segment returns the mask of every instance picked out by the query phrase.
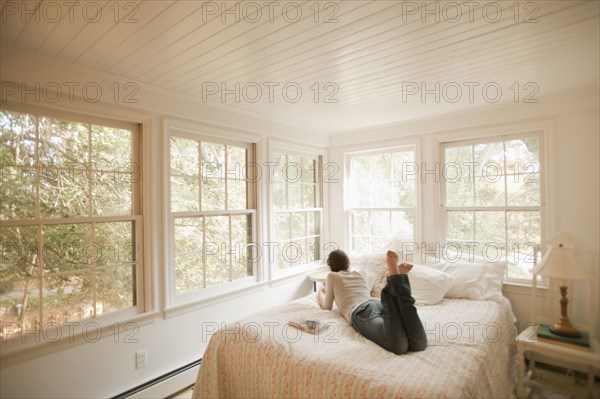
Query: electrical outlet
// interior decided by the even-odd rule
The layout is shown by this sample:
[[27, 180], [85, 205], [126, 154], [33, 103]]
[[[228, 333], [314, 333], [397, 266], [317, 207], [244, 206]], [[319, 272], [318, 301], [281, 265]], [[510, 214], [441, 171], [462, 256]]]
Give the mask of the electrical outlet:
[[145, 367], [148, 365], [148, 353], [147, 349], [143, 349], [136, 352], [136, 367], [137, 369]]

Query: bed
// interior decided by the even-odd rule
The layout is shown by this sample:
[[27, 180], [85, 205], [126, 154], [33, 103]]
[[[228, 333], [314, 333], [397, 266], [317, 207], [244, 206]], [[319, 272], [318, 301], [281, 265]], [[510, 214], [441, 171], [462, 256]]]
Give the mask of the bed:
[[[412, 352], [399, 356], [386, 351], [358, 334], [339, 313], [320, 309], [313, 294], [290, 303], [239, 321], [216, 333], [212, 336], [202, 360], [194, 391], [194, 398], [502, 398], [513, 397], [515, 382], [514, 316], [509, 301], [503, 297], [493, 300], [453, 299], [444, 298], [434, 305], [417, 307], [428, 337], [428, 348], [422, 352]], [[314, 335], [290, 327], [287, 322], [316, 319], [320, 326], [327, 328]]]

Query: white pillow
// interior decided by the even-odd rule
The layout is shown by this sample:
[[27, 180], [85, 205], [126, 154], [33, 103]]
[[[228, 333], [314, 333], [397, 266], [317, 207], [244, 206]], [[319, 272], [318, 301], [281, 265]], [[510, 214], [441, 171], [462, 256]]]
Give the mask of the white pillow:
[[412, 270], [408, 273], [411, 286], [412, 295], [418, 305], [433, 305], [442, 300], [454, 281], [455, 277], [446, 273], [426, 266], [414, 265]]
[[446, 297], [451, 298], [462, 298], [478, 300], [492, 300], [500, 302], [502, 298], [502, 282], [506, 266], [505, 262], [490, 263], [468, 262], [462, 260], [457, 262], [426, 263], [425, 266], [447, 273], [455, 277], [455, 279], [446, 293]]
[[[449, 274], [435, 269], [419, 265], [414, 265], [413, 269], [409, 273], [412, 295], [418, 305], [432, 305], [438, 303], [444, 296], [451, 285], [455, 278]], [[353, 259], [353, 267], [367, 271], [370, 277], [374, 279], [374, 283], [371, 292], [371, 296], [376, 297], [380, 297], [381, 291], [385, 286], [387, 282], [388, 269], [386, 262], [386, 254], [374, 254], [366, 255]]]

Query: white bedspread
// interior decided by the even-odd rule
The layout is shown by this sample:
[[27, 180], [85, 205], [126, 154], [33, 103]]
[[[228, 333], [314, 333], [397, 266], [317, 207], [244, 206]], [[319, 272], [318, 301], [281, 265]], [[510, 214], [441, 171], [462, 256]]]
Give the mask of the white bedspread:
[[[398, 356], [381, 348], [358, 334], [337, 312], [320, 310], [313, 295], [250, 317], [221, 330], [213, 335], [202, 360], [194, 392], [194, 398], [502, 398], [513, 397], [514, 377], [514, 317], [509, 302], [504, 297], [503, 302], [445, 299], [437, 305], [418, 307], [419, 314], [425, 326], [429, 342], [427, 350]], [[314, 336], [285, 325], [289, 320], [316, 319], [328, 325], [328, 329]]]

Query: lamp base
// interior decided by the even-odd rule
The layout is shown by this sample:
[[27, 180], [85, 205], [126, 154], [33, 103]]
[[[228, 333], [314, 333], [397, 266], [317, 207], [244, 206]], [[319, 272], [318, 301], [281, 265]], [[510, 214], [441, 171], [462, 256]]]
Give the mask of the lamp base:
[[549, 328], [552, 333], [562, 336], [574, 338], [578, 338], [581, 337], [581, 333], [572, 326], [568, 319], [566, 320], [561, 320], [557, 322]]

